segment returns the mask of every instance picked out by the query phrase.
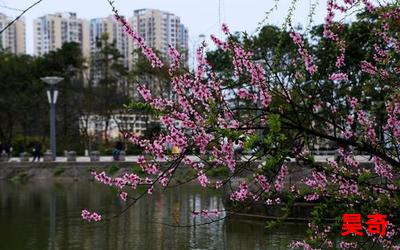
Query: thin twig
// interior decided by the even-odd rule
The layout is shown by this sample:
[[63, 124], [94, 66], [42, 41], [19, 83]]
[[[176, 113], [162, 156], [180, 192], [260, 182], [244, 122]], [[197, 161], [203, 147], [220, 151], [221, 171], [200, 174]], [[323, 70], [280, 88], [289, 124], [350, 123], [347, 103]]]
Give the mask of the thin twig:
[[19, 15], [4, 27], [0, 32], [1, 35], [5, 30], [6, 30], [18, 20], [27, 12], [34, 7], [43, 1], [44, 0], [38, 0], [38, 1], [34, 3], [24, 10], [23, 10], [21, 14]]
[[8, 6], [4, 5], [0, 5], [0, 8], [2, 8], [15, 11], [23, 12], [24, 10]]

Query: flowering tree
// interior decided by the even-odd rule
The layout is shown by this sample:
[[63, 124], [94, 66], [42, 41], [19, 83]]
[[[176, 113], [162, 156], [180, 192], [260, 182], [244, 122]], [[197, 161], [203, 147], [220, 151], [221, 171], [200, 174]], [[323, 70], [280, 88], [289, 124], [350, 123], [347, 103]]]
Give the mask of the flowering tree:
[[[144, 140], [134, 135], [126, 134], [131, 142], [143, 148], [144, 152], [138, 161], [145, 176], [127, 172], [122, 177], [112, 178], [103, 173], [93, 173], [96, 180], [119, 189], [119, 198], [128, 202], [127, 209], [143, 196], [153, 194], [155, 185], [168, 187], [179, 168], [189, 168], [196, 172], [194, 179], [203, 187], [218, 188], [229, 187], [232, 179], [246, 172], [248, 176], [230, 191], [230, 199], [234, 205], [229, 211], [225, 211], [227, 216], [255, 203], [278, 203], [290, 209], [296, 201], [310, 202], [315, 204], [310, 225], [310, 236], [306, 241], [292, 243], [292, 248], [361, 248], [367, 244], [379, 244], [385, 248], [398, 248], [399, 230], [399, 207], [400, 203], [398, 175], [400, 167], [400, 97], [399, 93], [400, 53], [399, 29], [400, 17], [400, 8], [394, 4], [375, 6], [367, 0], [359, 1], [348, 0], [340, 1], [328, 1], [323, 35], [317, 46], [329, 46], [336, 54], [328, 67], [329, 60], [319, 57], [305, 37], [289, 26], [289, 35], [299, 54], [290, 56], [277, 52], [275, 56], [260, 58], [258, 51], [247, 50], [230, 32], [227, 25], [222, 25], [225, 41], [211, 35], [212, 40], [229, 61], [228, 75], [216, 70], [205, 55], [206, 43], [202, 44], [196, 51], [197, 68], [191, 72], [181, 67], [181, 54], [174, 48], [170, 46], [168, 63], [164, 63], [146, 44], [144, 40], [114, 8], [115, 17], [124, 28], [127, 35], [132, 38], [155, 69], [167, 68], [174, 94], [170, 99], [156, 96], [144, 86], [137, 87], [146, 106], [156, 111], [165, 130], [152, 140]], [[346, 58], [348, 40], [341, 36], [346, 25], [332, 21], [338, 12], [345, 13], [358, 7], [364, 9], [364, 16], [371, 25], [369, 44], [360, 50], [369, 50], [368, 56], [357, 62], [351, 62], [360, 66], [360, 72], [352, 72], [345, 64], [355, 58]], [[369, 234], [362, 238], [348, 236], [337, 241], [341, 228], [342, 213], [383, 214], [389, 216], [385, 237], [375, 234]], [[321, 163], [315, 161], [309, 151], [315, 141], [329, 141], [337, 150], [337, 158]], [[289, 186], [285, 181], [295, 167], [307, 173], [301, 181]], [[216, 169], [226, 169], [230, 176], [216, 180], [209, 179], [208, 173]], [[193, 211], [193, 215], [219, 219], [219, 211]], [[127, 190], [136, 188], [140, 185], [146, 187], [146, 191], [135, 197], [130, 197]], [[360, 153], [371, 156], [371, 164], [361, 164], [356, 157]], [[180, 148], [180, 154], [167, 157], [168, 144]], [[99, 215], [85, 210], [82, 215], [87, 220], [100, 220]], [[297, 164], [284, 164], [288, 156]]]

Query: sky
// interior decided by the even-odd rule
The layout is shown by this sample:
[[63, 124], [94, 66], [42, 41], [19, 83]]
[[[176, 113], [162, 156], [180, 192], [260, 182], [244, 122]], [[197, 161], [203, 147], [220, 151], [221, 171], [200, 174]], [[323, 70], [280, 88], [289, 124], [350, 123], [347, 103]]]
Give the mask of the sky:
[[[132, 16], [134, 10], [144, 8], [153, 8], [171, 12], [181, 17], [181, 22], [189, 28], [190, 47], [194, 46], [200, 42], [199, 35], [203, 33], [207, 37], [212, 34], [220, 35], [220, 23], [227, 23], [231, 31], [246, 31], [250, 34], [254, 34], [257, 28], [266, 15], [265, 13], [274, 6], [275, 0], [115, 0], [115, 4], [118, 8], [120, 13], [128, 17]], [[111, 9], [106, 0], [45, 0], [24, 15], [26, 26], [27, 52], [31, 54], [33, 50], [33, 36], [32, 32], [34, 19], [42, 15], [58, 12], [76, 12], [79, 18], [84, 18], [89, 19], [99, 17], [104, 17], [112, 14]], [[309, 21], [308, 16], [311, 3], [317, 2], [318, 4], [314, 18], [316, 24], [322, 23], [325, 13], [325, 1], [317, 0], [298, 0], [293, 18], [293, 25], [301, 24], [306, 27]], [[38, 0], [0, 0], [0, 12], [12, 17], [16, 16], [21, 13], [16, 10], [11, 10], [4, 6], [20, 9], [24, 9]], [[278, 7], [269, 17], [268, 24], [281, 25], [287, 15], [291, 0], [279, 0]]]

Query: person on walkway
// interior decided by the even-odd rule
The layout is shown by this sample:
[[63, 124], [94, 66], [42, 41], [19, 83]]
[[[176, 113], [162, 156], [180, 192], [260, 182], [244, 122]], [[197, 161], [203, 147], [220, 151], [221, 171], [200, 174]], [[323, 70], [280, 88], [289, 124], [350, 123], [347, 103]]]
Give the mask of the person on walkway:
[[7, 141], [4, 146], [4, 149], [9, 159], [11, 157], [12, 147], [11, 143], [8, 141]]
[[112, 153], [113, 157], [113, 158], [115, 161], [119, 161], [119, 157], [121, 152], [124, 148], [124, 146], [122, 142], [121, 141], [117, 141], [115, 148]]
[[34, 144], [32, 152], [33, 158], [32, 162], [35, 162], [36, 158], [39, 163], [40, 159], [42, 146], [40, 142], [35, 142], [35, 144]]

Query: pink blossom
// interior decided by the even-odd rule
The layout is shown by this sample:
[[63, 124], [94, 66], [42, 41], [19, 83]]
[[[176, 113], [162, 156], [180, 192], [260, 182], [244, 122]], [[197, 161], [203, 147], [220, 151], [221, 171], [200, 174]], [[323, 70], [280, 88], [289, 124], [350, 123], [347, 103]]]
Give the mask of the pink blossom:
[[298, 50], [304, 61], [306, 68], [307, 71], [312, 75], [314, 75], [318, 70], [318, 68], [315, 64], [314, 66], [313, 60], [311, 56], [306, 49], [305, 49], [303, 40], [301, 36], [298, 32], [290, 32], [290, 34], [289, 34], [293, 41], [299, 48]]
[[347, 81], [348, 79], [348, 78], [347, 74], [343, 73], [333, 73], [332, 75], [331, 73], [330, 80], [335, 81]]
[[227, 24], [223, 23], [222, 26], [222, 32], [226, 34], [226, 35], [229, 34], [229, 29]]
[[376, 67], [377, 66], [374, 66], [370, 63], [366, 61], [362, 61], [361, 64], [361, 69], [362, 71], [371, 75], [376, 75], [378, 71]]
[[206, 209], [204, 209], [200, 211], [192, 211], [191, 214], [193, 218], [198, 217], [196, 216], [200, 216], [204, 218], [209, 218], [211, 216], [216, 217], [220, 214], [220, 210], [216, 209], [208, 210]]
[[101, 215], [100, 215], [95, 212], [92, 213], [85, 209], [83, 209], [81, 215], [82, 219], [88, 221], [88, 222], [95, 221], [97, 222], [101, 220]]
[[129, 23], [121, 16], [116, 12], [115, 12], [114, 16], [117, 21], [123, 26], [125, 34], [129, 37], [141, 48], [142, 52], [143, 53], [154, 68], [159, 68], [163, 67], [163, 63], [162, 62], [157, 56], [153, 50], [153, 49], [149, 47], [145, 44], [145, 40], [140, 36], [140, 34], [133, 30]]
[[125, 192], [121, 192], [119, 195], [119, 197], [122, 199], [120, 200], [126, 201], [127, 199], [128, 194]]
[[291, 249], [296, 249], [309, 250], [313, 250], [313, 249], [309, 244], [304, 241], [297, 241], [290, 244], [290, 246]]
[[97, 172], [93, 172], [90, 174], [94, 175], [96, 181], [97, 181], [106, 185], [112, 186], [113, 184], [112, 178], [106, 175], [106, 174], [104, 171], [99, 174], [95, 173]]
[[181, 56], [177, 49], [170, 44], [168, 46], [168, 53], [171, 63], [170, 67], [173, 69], [179, 68], [181, 59]]
[[240, 188], [231, 194], [230, 199], [233, 201], [237, 201], [242, 202], [251, 195], [251, 192], [250, 192], [246, 183], [242, 182], [239, 187]]
[[374, 157], [373, 160], [375, 167], [374, 169], [378, 176], [384, 177], [388, 179], [388, 180], [392, 180], [393, 179], [392, 168], [391, 166], [384, 163], [380, 158], [376, 157]]
[[356, 109], [356, 108], [358, 104], [358, 99], [354, 97], [348, 97], [347, 100], [349, 102], [350, 106], [352, 109]]
[[137, 89], [138, 91], [141, 95], [145, 101], [150, 101], [151, 99], [151, 94], [150, 90], [145, 87], [144, 85], [139, 85]]
[[284, 178], [289, 174], [287, 166], [283, 165], [280, 169], [276, 178], [274, 186], [277, 192], [281, 192], [282, 191], [284, 187], [284, 182], [283, 184]]
[[209, 181], [207, 177], [203, 172], [204, 171], [200, 171], [198, 174], [198, 175], [197, 179], [201, 186], [203, 187], [207, 187], [207, 186], [209, 183]]
[[264, 192], [269, 192], [270, 190], [270, 185], [267, 180], [265, 176], [263, 175], [256, 175], [254, 179], [255, 179], [256, 183], [262, 188]]
[[309, 195], [305, 195], [304, 198], [306, 201], [314, 201], [319, 199], [319, 195], [317, 194], [307, 194]]
[[233, 172], [235, 171], [236, 163], [234, 156], [234, 152], [233, 143], [231, 142], [226, 142], [221, 145], [221, 152], [224, 157], [224, 160], [231, 172]]

